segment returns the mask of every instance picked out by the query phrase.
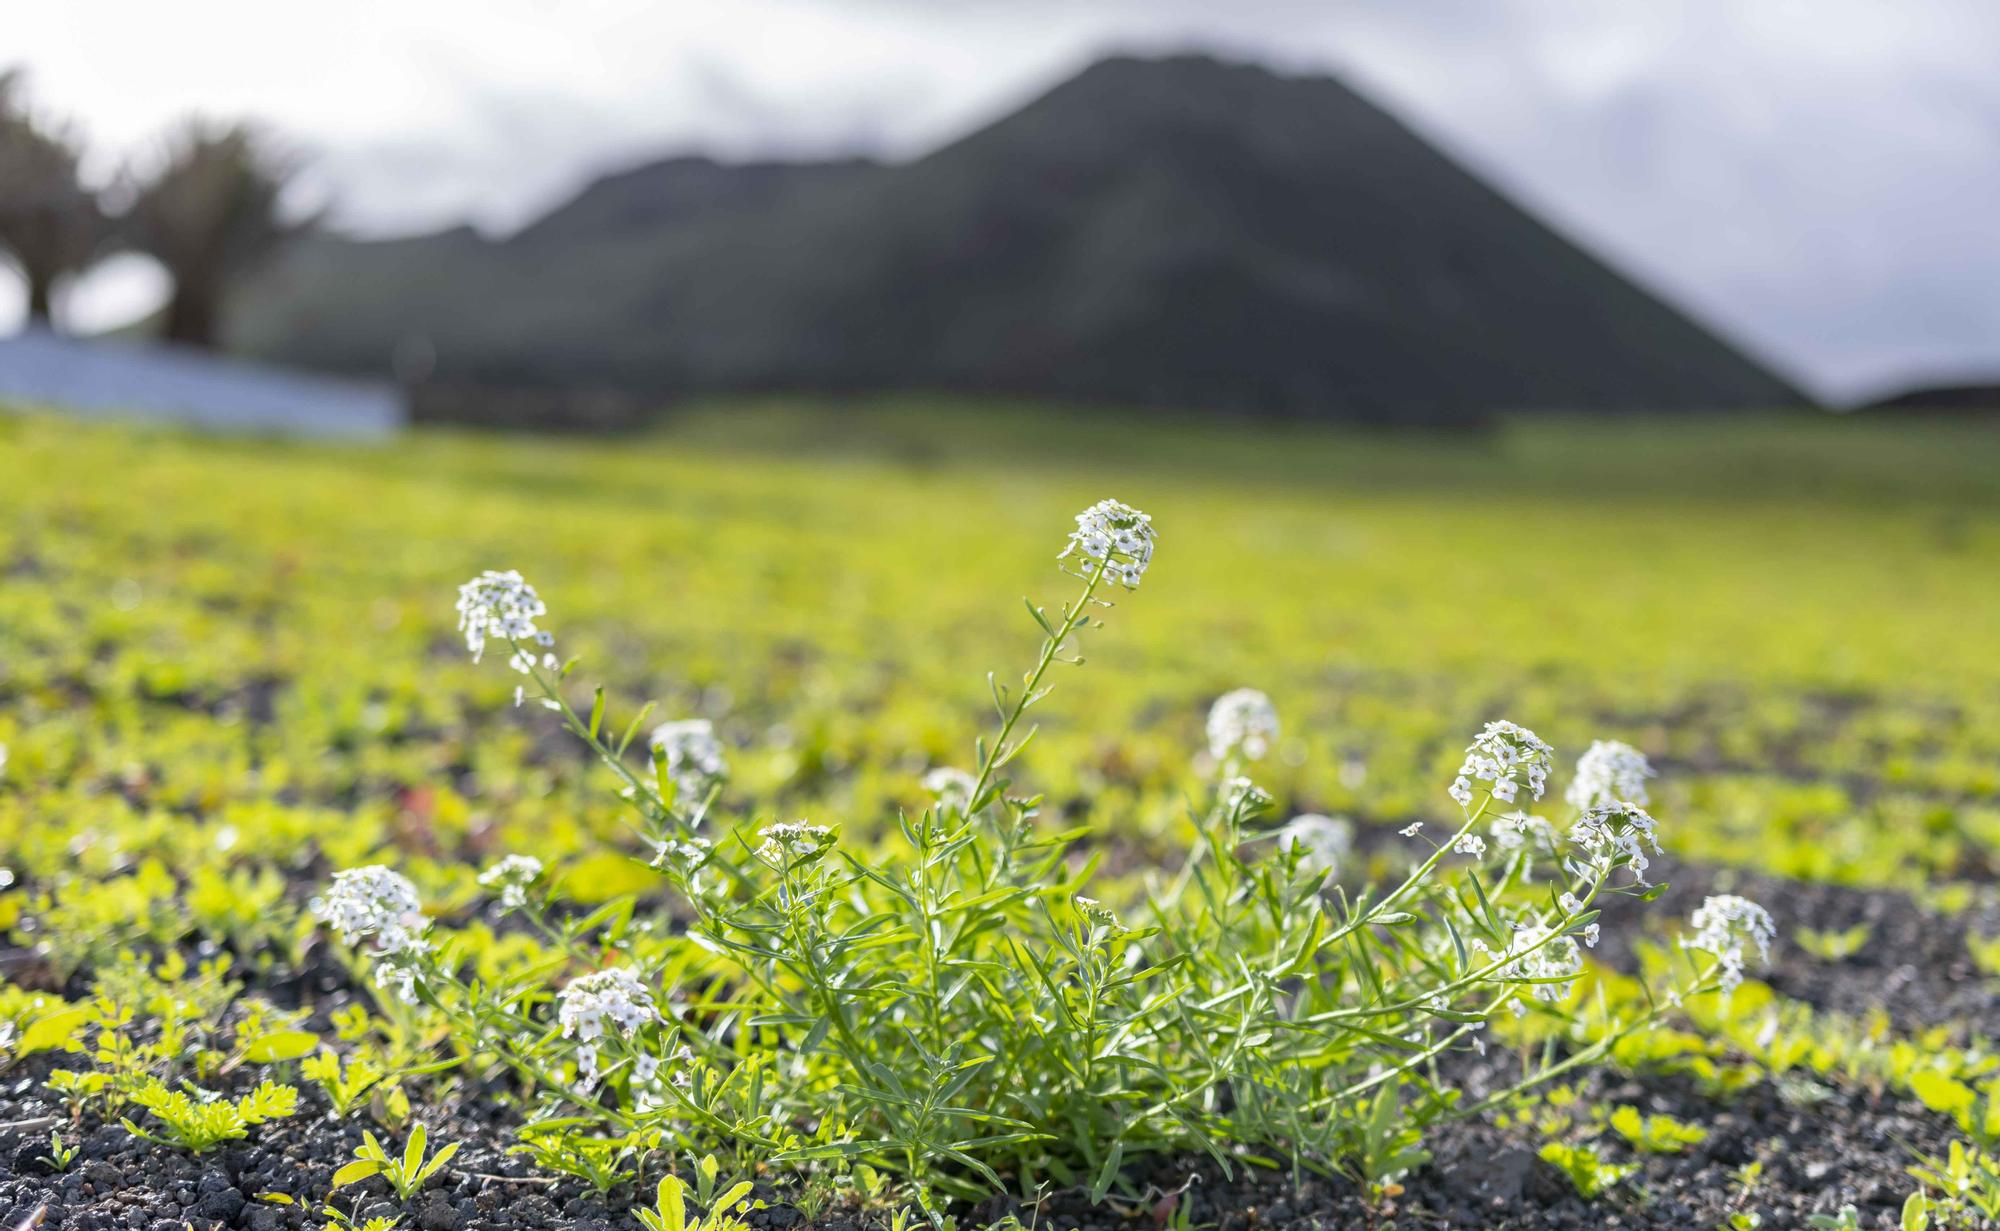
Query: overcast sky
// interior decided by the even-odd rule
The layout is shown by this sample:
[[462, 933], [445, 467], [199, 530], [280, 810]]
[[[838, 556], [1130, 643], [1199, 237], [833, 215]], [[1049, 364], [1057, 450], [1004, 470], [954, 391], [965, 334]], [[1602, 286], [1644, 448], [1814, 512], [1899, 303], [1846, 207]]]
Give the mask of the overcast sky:
[[[1830, 397], [1848, 398], [1914, 377], [2000, 372], [2000, 0], [932, 0], [346, 0], [338, 5], [248, 0], [15, 2], [0, 25], [0, 63], [26, 67], [35, 99], [84, 123], [104, 172], [185, 111], [261, 117], [314, 157], [305, 195], [329, 199], [335, 221], [355, 231], [392, 234], [468, 219], [491, 231], [519, 225], [599, 171], [667, 151], [697, 149], [723, 155], [916, 154], [1008, 109], [1106, 51], [1208, 48], [1298, 71], [1338, 71], [1534, 208]], [[132, 310], [157, 284], [131, 260], [97, 277], [72, 307], [95, 324]], [[0, 294], [0, 325], [15, 314], [12, 294]]]

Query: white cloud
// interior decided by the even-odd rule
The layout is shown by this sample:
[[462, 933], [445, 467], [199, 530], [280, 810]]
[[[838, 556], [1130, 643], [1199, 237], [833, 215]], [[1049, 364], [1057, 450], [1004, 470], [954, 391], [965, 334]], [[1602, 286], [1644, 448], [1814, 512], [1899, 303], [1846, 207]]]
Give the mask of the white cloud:
[[9, 49], [28, 65], [39, 98], [84, 120], [100, 144], [99, 173], [186, 110], [260, 116], [314, 153], [314, 187], [334, 200], [336, 220], [366, 233], [422, 229], [468, 218], [491, 229], [514, 227], [600, 170], [680, 147], [739, 156], [848, 152], [913, 155], [1006, 108], [1109, 48], [1220, 47], [1294, 68], [1344, 70], [1418, 127], [1625, 266], [1835, 394], [1851, 394], [1929, 367], [2000, 368], [2000, 236], [1986, 219], [2000, 195], [2000, 7], [1978, 0], [1886, 5], [1877, 0], [1286, 0], [737, 0], [718, 5], [666, 5], [640, 0], [356, 0], [338, 5], [192, 0], [166, 7], [121, 0], [69, 0], [9, 12]]

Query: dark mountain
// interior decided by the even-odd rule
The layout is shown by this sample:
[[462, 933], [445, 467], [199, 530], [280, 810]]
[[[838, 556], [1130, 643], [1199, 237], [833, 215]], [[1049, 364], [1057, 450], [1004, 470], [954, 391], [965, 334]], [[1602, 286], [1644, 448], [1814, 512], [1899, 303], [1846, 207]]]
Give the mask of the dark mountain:
[[619, 236], [688, 223], [728, 211], [763, 207], [843, 178], [880, 170], [880, 165], [864, 158], [810, 163], [755, 162], [729, 165], [702, 156], [681, 156], [647, 164], [597, 179], [577, 196], [518, 233], [511, 242], [518, 244], [589, 242], [604, 236]]
[[2000, 380], [1986, 382], [1964, 383], [1915, 387], [1867, 403], [1859, 409], [1973, 412], [2000, 412]]
[[498, 243], [448, 235], [384, 244], [316, 243], [272, 272], [236, 319], [234, 338], [247, 350], [327, 367], [382, 371], [400, 342], [420, 337], [435, 349], [439, 379], [496, 384], [611, 386], [658, 392], [734, 390], [948, 390], [1393, 420], [1471, 416], [1496, 408], [1689, 409], [1804, 403], [1801, 392], [1540, 223], [1339, 81], [1185, 57], [1106, 60], [989, 127], [909, 164], [728, 167], [681, 158], [603, 181], [516, 238]]

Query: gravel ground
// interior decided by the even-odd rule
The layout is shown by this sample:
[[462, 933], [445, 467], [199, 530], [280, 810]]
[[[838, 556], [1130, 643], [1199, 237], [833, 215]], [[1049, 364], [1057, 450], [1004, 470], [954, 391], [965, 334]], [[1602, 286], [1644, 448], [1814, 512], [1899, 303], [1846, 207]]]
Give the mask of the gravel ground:
[[[1434, 1159], [1407, 1179], [1403, 1192], [1373, 1209], [1346, 1180], [1241, 1169], [1227, 1178], [1206, 1158], [1139, 1159], [1126, 1172], [1131, 1196], [1091, 1208], [1080, 1192], [1049, 1193], [1036, 1205], [994, 1200], [961, 1212], [960, 1226], [978, 1227], [1011, 1211], [1026, 1224], [1055, 1231], [1092, 1228], [1334, 1229], [1613, 1228], [1708, 1231], [1736, 1211], [1758, 1212], [1765, 1228], [1804, 1228], [1806, 1216], [1856, 1204], [1869, 1227], [1888, 1227], [1913, 1183], [1906, 1174], [1914, 1151], [1941, 1151], [1953, 1134], [1949, 1123], [1911, 1103], [1857, 1089], [1780, 1090], [1767, 1084], [1720, 1102], [1680, 1078], [1605, 1075], [1585, 1080], [1584, 1096], [1701, 1124], [1709, 1139], [1681, 1154], [1637, 1157], [1612, 1135], [1598, 1142], [1607, 1160], [1641, 1165], [1633, 1180], [1592, 1203], [1578, 1197], [1558, 1170], [1538, 1158], [1534, 1131], [1476, 1122], [1439, 1129], [1428, 1144]], [[252, 1138], [198, 1158], [134, 1138], [116, 1123], [72, 1125], [42, 1087], [48, 1070], [62, 1063], [44, 1054], [0, 1074], [0, 1231], [40, 1225], [52, 1231], [299, 1231], [316, 1227], [332, 1173], [360, 1142], [361, 1123], [332, 1116], [316, 1087], [302, 1086], [300, 1114], [256, 1129]], [[1857, 957], [1829, 965], [1785, 945], [1768, 977], [1780, 991], [1830, 1009], [1852, 1011], [1885, 1002], [1901, 1024], [1956, 1020], [1991, 1029], [1997, 1018], [1994, 991], [1965, 958], [1963, 932], [1993, 920], [1928, 916], [1905, 897], [1741, 876], [1724, 886], [1716, 876], [1680, 870], [1678, 885], [1649, 914], [1684, 914], [1710, 889], [1729, 888], [1763, 900], [1791, 926], [1842, 927], [1867, 919], [1875, 934]], [[425, 1109], [435, 1140], [465, 1143], [446, 1171], [405, 1207], [378, 1178], [342, 1191], [342, 1205], [362, 1216], [396, 1214], [414, 1231], [512, 1231], [556, 1227], [596, 1231], [637, 1226], [622, 1199], [600, 1200], [570, 1181], [552, 1182], [512, 1153], [507, 1124], [473, 1110]], [[343, 978], [332, 966], [301, 972], [268, 990], [274, 1000], [325, 1007], [341, 999]], [[807, 1219], [767, 1184], [753, 1227], [806, 1229]], [[818, 1231], [854, 1231], [883, 1225], [881, 1216], [837, 1209], [810, 1225]], [[55, 1126], [82, 1149], [65, 1173], [47, 1164], [48, 1133]], [[1630, 937], [1609, 931], [1600, 953], [1616, 964], [1629, 956]], [[1746, 1193], [1736, 1177], [1748, 1163], [1762, 1162], [1762, 1178]], [[273, 1191], [299, 1198], [292, 1207], [259, 1200]], [[1466, 1083], [1476, 1088], [1486, 1074], [1473, 1068]]]

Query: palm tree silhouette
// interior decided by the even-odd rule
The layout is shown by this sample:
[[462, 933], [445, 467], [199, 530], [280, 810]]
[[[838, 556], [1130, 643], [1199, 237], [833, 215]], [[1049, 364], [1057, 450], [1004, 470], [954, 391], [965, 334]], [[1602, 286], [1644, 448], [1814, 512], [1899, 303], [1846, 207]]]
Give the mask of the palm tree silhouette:
[[0, 247], [13, 257], [28, 286], [28, 318], [30, 325], [50, 325], [54, 294], [61, 281], [83, 270], [106, 252], [113, 230], [95, 195], [78, 178], [82, 144], [69, 126], [31, 115], [22, 96], [18, 71], [0, 72]]
[[174, 288], [167, 308], [164, 335], [168, 340], [202, 346], [215, 346], [226, 292], [235, 281], [313, 223], [286, 223], [278, 216], [278, 199], [298, 164], [247, 123], [221, 124], [191, 119], [169, 136], [158, 169], [135, 184], [123, 228], [129, 243], [159, 260], [173, 278]]

